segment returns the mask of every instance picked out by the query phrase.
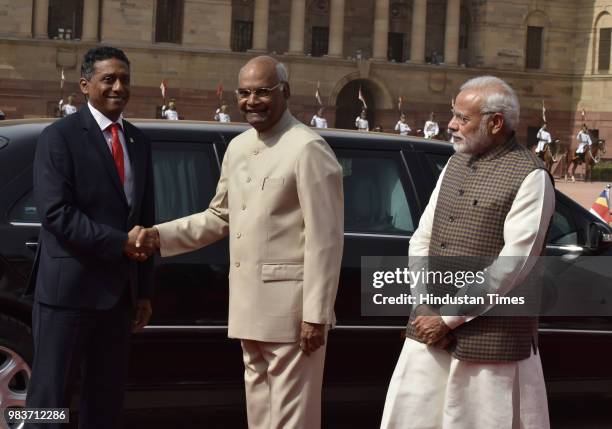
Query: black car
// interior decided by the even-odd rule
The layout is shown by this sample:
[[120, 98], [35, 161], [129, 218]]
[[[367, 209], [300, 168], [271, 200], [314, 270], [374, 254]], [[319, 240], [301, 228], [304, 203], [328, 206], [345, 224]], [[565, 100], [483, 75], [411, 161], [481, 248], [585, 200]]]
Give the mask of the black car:
[[[388, 383], [401, 349], [406, 318], [361, 316], [361, 257], [368, 255], [407, 255], [409, 241], [441, 171], [453, 152], [452, 145], [418, 138], [337, 130], [316, 130], [329, 142], [344, 170], [345, 214], [345, 249], [336, 305], [337, 327], [330, 333], [324, 385], [324, 422], [345, 421], [347, 415], [366, 416], [351, 427], [369, 427], [379, 421]], [[228, 241], [224, 240], [195, 252], [156, 261], [153, 315], [150, 326], [133, 336], [126, 409], [201, 407], [211, 416], [224, 410], [244, 423], [243, 367], [239, 342], [227, 338], [228, 280]], [[32, 359], [31, 328], [31, 298], [23, 296], [36, 248], [40, 225], [39, 214], [32, 198], [32, 165], [37, 137], [50, 120], [8, 121], [0, 125], [0, 408], [23, 406]], [[222, 159], [230, 139], [246, 129], [246, 125], [197, 122], [136, 120], [135, 124], [152, 139], [157, 223], [205, 210], [214, 193]], [[550, 397], [566, 393], [612, 394], [612, 365], [608, 364], [612, 343], [612, 318], [594, 317], [552, 317], [540, 321], [540, 347]], [[612, 255], [609, 239], [612, 230], [562, 193], [556, 192], [556, 210], [547, 243], [547, 254], [575, 259], [595, 255]], [[600, 289], [611, 288], [611, 284], [596, 284]]]

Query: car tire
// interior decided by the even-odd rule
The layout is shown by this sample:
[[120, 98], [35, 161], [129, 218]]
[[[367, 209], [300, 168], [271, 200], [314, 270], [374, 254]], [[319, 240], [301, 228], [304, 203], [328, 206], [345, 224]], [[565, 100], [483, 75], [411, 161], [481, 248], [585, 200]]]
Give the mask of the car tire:
[[30, 327], [18, 320], [8, 316], [0, 314], [0, 410], [9, 407], [24, 407], [28, 385], [31, 374], [31, 368], [33, 357], [33, 351], [32, 332]]

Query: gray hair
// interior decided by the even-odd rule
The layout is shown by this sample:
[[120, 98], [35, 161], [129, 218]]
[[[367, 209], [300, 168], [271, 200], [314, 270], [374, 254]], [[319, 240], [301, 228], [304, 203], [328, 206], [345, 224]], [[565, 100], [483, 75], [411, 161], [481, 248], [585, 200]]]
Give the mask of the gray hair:
[[[283, 84], [287, 84], [289, 83], [288, 78], [288, 72], [286, 67], [283, 63], [277, 62], [275, 66], [276, 73], [278, 81]], [[239, 77], [242, 72], [245, 66], [242, 66], [239, 71]]]
[[279, 62], [280, 63], [277, 63], [275, 67], [278, 80], [282, 83], [288, 83], [288, 73], [286, 68], [284, 64]]
[[505, 127], [510, 131], [516, 131], [519, 123], [520, 107], [517, 95], [510, 85], [500, 78], [492, 76], [481, 76], [470, 79], [461, 86], [460, 91], [469, 90], [480, 90], [484, 92], [485, 99], [481, 107], [481, 112], [498, 112], [503, 114], [505, 121]]

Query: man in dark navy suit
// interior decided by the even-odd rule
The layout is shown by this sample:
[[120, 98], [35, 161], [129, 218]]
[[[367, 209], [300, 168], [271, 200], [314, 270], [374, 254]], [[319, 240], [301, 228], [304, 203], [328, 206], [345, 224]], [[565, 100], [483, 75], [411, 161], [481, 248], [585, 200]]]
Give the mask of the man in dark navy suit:
[[[154, 198], [150, 142], [139, 130], [121, 117], [130, 95], [130, 62], [121, 50], [109, 47], [98, 47], [87, 52], [82, 63], [80, 87], [89, 102], [81, 110], [48, 126], [39, 137], [34, 164], [34, 195], [42, 220], [37, 259], [38, 266], [33, 314], [34, 362], [26, 403], [28, 407], [69, 407], [75, 381], [80, 372], [82, 385], [79, 412], [79, 428], [119, 428], [123, 400], [123, 387], [126, 377], [130, 331], [145, 327], [151, 315], [152, 259], [145, 260], [151, 250], [134, 247], [140, 225], [154, 225]], [[55, 425], [41, 425], [46, 429]]]

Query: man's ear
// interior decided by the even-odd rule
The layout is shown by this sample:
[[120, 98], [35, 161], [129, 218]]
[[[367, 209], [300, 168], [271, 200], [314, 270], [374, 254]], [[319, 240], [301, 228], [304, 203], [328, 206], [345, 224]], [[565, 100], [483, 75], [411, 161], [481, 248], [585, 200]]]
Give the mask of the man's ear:
[[289, 99], [290, 97], [290, 87], [288, 82], [284, 82], [286, 83], [283, 83], [283, 94], [285, 99]]
[[88, 95], [88, 87], [89, 83], [85, 78], [81, 77], [79, 81], [79, 85], [82, 93], [87, 97]]
[[500, 113], [494, 113], [488, 123], [492, 124], [491, 129], [491, 134], [495, 135], [501, 133], [504, 127], [504, 125], [505, 121], [503, 115]]

